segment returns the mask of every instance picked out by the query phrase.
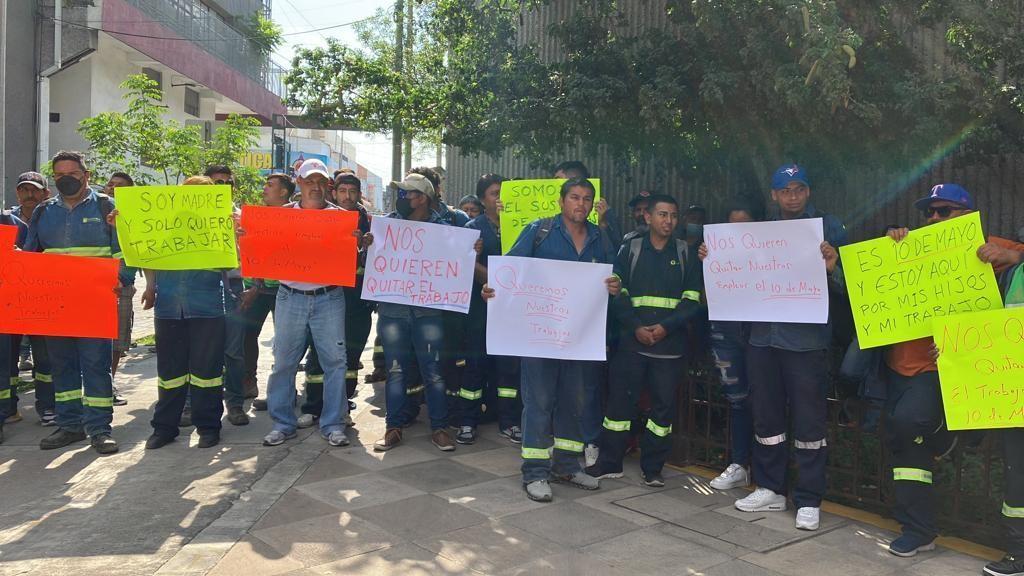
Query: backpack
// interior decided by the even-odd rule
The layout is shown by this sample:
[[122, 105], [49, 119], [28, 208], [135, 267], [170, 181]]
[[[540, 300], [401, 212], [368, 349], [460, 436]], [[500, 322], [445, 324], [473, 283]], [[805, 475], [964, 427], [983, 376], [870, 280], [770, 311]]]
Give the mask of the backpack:
[[[629, 239], [629, 276], [630, 284], [642, 247], [642, 243], [645, 236], [640, 236]], [[686, 274], [687, 255], [689, 247], [685, 240], [675, 239], [677, 256], [680, 267], [684, 287], [685, 286]]]

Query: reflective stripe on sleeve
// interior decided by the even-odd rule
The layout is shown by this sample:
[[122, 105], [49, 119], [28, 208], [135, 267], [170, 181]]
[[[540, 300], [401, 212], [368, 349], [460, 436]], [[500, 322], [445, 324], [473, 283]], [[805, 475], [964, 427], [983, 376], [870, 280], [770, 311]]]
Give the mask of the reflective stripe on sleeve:
[[79, 247], [51, 248], [45, 249], [44, 253], [64, 255], [86, 256], [93, 257], [111, 257], [112, 253], [109, 246], [101, 247]]
[[1002, 506], [1002, 515], [1006, 517], [1013, 518], [1024, 518], [1024, 507], [1013, 507], [1004, 502]]
[[637, 296], [631, 298], [633, 307], [651, 307], [667, 309], [674, 309], [680, 303], [680, 299], [662, 297], [646, 296]]
[[691, 300], [700, 303], [700, 291], [684, 291], [682, 294], [682, 299], [687, 300]]
[[460, 388], [458, 395], [460, 397], [467, 400], [477, 400], [481, 398], [483, 393], [482, 390], [469, 390], [465, 388]]

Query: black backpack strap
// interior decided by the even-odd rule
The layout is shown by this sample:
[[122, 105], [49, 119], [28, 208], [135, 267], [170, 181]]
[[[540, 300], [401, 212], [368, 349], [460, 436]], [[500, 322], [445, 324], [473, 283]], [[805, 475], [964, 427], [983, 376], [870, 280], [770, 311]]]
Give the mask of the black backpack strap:
[[642, 247], [642, 243], [643, 237], [641, 236], [630, 239], [629, 244], [629, 276], [628, 281], [631, 286], [633, 275]]
[[537, 249], [550, 233], [555, 219], [550, 217], [539, 219], [539, 226], [534, 238], [531, 251], [531, 256], [535, 253]]

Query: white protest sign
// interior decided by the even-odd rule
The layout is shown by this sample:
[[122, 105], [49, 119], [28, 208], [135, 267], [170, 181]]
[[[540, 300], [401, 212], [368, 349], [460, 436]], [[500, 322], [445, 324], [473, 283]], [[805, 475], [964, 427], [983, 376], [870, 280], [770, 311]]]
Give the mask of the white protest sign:
[[468, 313], [476, 256], [473, 246], [479, 235], [479, 231], [446, 225], [377, 217], [371, 221], [372, 243], [368, 251], [361, 299]]
[[826, 269], [819, 245], [824, 241], [822, 218], [781, 221], [709, 225], [704, 228], [708, 256], [703, 263], [705, 290], [711, 320], [826, 324], [828, 320], [828, 298]]
[[608, 294], [604, 281], [612, 274], [612, 265], [531, 258], [491, 256], [488, 260], [488, 285], [495, 290], [495, 297], [488, 301], [487, 354], [573, 360], [606, 360], [605, 335]]

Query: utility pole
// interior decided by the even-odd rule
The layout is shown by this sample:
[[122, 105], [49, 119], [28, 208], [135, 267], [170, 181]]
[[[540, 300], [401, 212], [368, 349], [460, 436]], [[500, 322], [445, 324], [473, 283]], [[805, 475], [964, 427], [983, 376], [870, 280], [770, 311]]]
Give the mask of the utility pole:
[[[395, 0], [395, 45], [394, 68], [397, 74], [401, 75], [403, 68], [404, 36], [404, 0]], [[392, 137], [392, 181], [402, 181], [402, 124], [400, 116], [396, 114], [393, 122]]]
[[6, 178], [6, 145], [6, 69], [7, 47], [7, 0], [0, 0], [0, 208], [7, 207], [6, 196], [7, 187]]
[[[407, 28], [405, 41], [406, 59], [407, 65], [412, 64], [413, 60], [414, 40], [414, 2], [410, 0], [406, 3], [406, 26]], [[406, 130], [405, 136], [404, 169], [406, 173], [412, 168], [412, 155], [413, 135], [411, 131]]]

